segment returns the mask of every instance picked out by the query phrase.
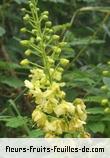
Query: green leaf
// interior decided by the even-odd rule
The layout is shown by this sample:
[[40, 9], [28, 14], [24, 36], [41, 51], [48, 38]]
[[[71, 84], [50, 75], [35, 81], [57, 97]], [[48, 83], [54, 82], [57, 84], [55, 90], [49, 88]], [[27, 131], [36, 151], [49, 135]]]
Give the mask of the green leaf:
[[100, 103], [101, 101], [104, 97], [100, 96], [89, 96], [85, 98], [84, 101], [87, 102], [91, 102]]
[[73, 46], [79, 45], [83, 45], [94, 44], [101, 44], [106, 42], [103, 40], [102, 40], [96, 39], [98, 40], [92, 39], [91, 41], [90, 36], [89, 38], [79, 39], [75, 39], [69, 44]]
[[102, 121], [110, 121], [110, 115], [109, 115], [107, 117], [106, 115], [103, 119], [102, 117]]
[[97, 108], [91, 108], [87, 109], [87, 112], [90, 114], [104, 114], [104, 109], [102, 108], [95, 107]]
[[38, 138], [43, 136], [44, 134], [42, 130], [41, 129], [38, 129], [30, 131], [30, 133], [29, 137], [34, 138]]
[[7, 127], [16, 128], [20, 127], [24, 125], [28, 122], [28, 119], [25, 117], [17, 116], [19, 117], [15, 117], [8, 119], [6, 125]]
[[5, 33], [6, 32], [4, 28], [2, 27], [0, 27], [0, 37], [2, 37]]
[[23, 86], [24, 85], [23, 81], [20, 80], [20, 79], [13, 77], [5, 76], [1, 76], [0, 78], [0, 82], [14, 88], [19, 88]]
[[80, 2], [88, 2], [86, 3], [96, 2], [96, 0], [77, 0]]
[[13, 69], [17, 69], [21, 68], [22, 70], [22, 66], [19, 65], [15, 63], [3, 61], [0, 61], [0, 69], [7, 70]]
[[28, 1], [26, 0], [14, 0], [15, 2], [19, 4], [26, 3]]
[[110, 78], [108, 77], [103, 77], [103, 81], [105, 85], [107, 85], [110, 89]]
[[97, 133], [98, 132], [103, 133], [105, 128], [105, 127], [104, 123], [100, 122], [93, 122], [95, 123], [89, 122], [88, 127], [93, 133]]
[[[49, 2], [60, 3], [65, 3], [65, 0], [48, 0]], [[47, 0], [42, 0], [45, 1]]]

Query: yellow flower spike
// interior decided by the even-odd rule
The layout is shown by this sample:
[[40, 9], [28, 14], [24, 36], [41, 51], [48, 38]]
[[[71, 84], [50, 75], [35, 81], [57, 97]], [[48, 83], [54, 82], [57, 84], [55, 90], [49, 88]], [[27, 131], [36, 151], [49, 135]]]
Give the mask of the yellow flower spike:
[[27, 59], [25, 59], [21, 61], [20, 64], [24, 66], [27, 65], [29, 65], [30, 61]]
[[[37, 51], [39, 56], [40, 57], [42, 62], [39, 62], [39, 64], [33, 63], [36, 68], [32, 69], [31, 69], [29, 77], [30, 77], [30, 81], [26, 80], [25, 81], [25, 86], [29, 89], [28, 94], [30, 94], [32, 97], [36, 105], [36, 109], [33, 111], [32, 116], [33, 121], [36, 123], [37, 127], [41, 128], [45, 133], [45, 137], [47, 138], [51, 138], [60, 137], [65, 132], [69, 133], [70, 131], [72, 132], [77, 131], [81, 133], [79, 134], [84, 134], [84, 126], [86, 118], [87, 117], [85, 109], [86, 107], [82, 99], [76, 99], [73, 103], [66, 101], [65, 96], [65, 92], [61, 89], [65, 84], [61, 81], [64, 68], [69, 62], [69, 60], [64, 58], [60, 58], [60, 52], [61, 54], [63, 48], [67, 45], [67, 43], [62, 41], [59, 41], [60, 37], [60, 36], [56, 35], [55, 32], [54, 28], [55, 27], [51, 28], [52, 24], [52, 22], [48, 20], [49, 18], [48, 19], [49, 12], [47, 11], [42, 12], [44, 13], [38, 13], [39, 9], [35, 6], [33, 1], [29, 1], [28, 6], [29, 4], [29, 10], [27, 10], [23, 9], [23, 11], [27, 12], [23, 19], [31, 25], [30, 27], [30, 31], [26, 28], [22, 28], [21, 31], [24, 32], [29, 32], [31, 33], [28, 40], [23, 40], [20, 42], [23, 46], [27, 46], [29, 48], [25, 51], [25, 55], [29, 56], [32, 53]], [[28, 59], [24, 59], [21, 63], [23, 65], [28, 65], [29, 63], [32, 64]], [[58, 57], [59, 57], [60, 62], [57, 67], [57, 62]], [[31, 13], [27, 14], [29, 11]], [[32, 50], [34, 52], [31, 52], [31, 48]], [[36, 19], [34, 18], [37, 17]], [[86, 138], [86, 133], [85, 136]]]
[[36, 122], [38, 127], [44, 127], [47, 119], [47, 116], [42, 112], [36, 109], [35, 109], [32, 114], [32, 118], [34, 122]]

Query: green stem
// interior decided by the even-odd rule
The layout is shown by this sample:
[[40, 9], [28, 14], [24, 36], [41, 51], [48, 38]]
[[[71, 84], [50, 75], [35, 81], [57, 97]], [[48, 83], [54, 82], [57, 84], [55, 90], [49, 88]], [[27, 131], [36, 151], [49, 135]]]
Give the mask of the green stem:
[[[38, 14], [39, 13], [35, 12], [37, 10], [35, 5], [33, 6], [35, 7], [31, 9], [32, 11], [32, 15], [34, 23], [35, 21], [35, 26], [38, 31], [38, 35], [41, 39], [39, 49], [42, 57], [43, 63], [46, 73], [46, 75], [47, 75], [51, 85], [52, 81], [51, 76], [49, 71], [50, 67], [49, 66], [47, 57], [45, 49], [45, 45], [44, 47], [45, 43], [43, 37], [44, 37], [44, 33], [43, 35], [41, 28], [41, 23], [39, 19]], [[32, 3], [34, 4], [34, 2]]]

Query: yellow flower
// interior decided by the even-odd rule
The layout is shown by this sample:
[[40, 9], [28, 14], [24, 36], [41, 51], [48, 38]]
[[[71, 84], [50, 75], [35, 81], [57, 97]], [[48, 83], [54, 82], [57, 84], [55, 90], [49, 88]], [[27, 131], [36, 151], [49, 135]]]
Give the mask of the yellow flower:
[[79, 118], [79, 119], [83, 121], [86, 121], [87, 117], [87, 115], [88, 114], [84, 113], [81, 115], [80, 113]]
[[73, 103], [75, 106], [80, 105], [82, 110], [85, 110], [86, 107], [82, 99], [78, 98], [76, 98]]
[[72, 103], [67, 102], [63, 100], [62, 103], [57, 106], [54, 110], [54, 111], [57, 116], [58, 117], [62, 115], [64, 115], [68, 114], [68, 113], [73, 115], [75, 112], [75, 108]]
[[62, 78], [62, 73], [61, 72], [56, 70], [53, 74], [53, 79], [57, 80], [55, 81], [60, 81]]
[[47, 132], [54, 132], [54, 133], [59, 135], [63, 133], [63, 125], [62, 127], [63, 123], [61, 120], [57, 119], [51, 122], [46, 121], [45, 128], [43, 129]]
[[83, 109], [82, 108], [80, 104], [76, 105], [76, 110], [79, 115], [81, 115], [85, 112], [81, 110]]
[[85, 132], [84, 134], [84, 138], [91, 138], [91, 135], [89, 133]]
[[76, 130], [77, 129], [82, 127], [83, 125], [84, 123], [85, 125], [85, 122], [80, 120], [81, 119], [73, 118], [74, 119], [70, 120], [69, 125], [69, 130], [72, 131]]
[[[77, 112], [77, 114], [79, 117], [80, 120], [85, 121], [87, 118], [86, 110], [84, 109], [84, 107], [82, 107], [82, 105], [80, 105], [80, 104], [76, 105], [76, 112]], [[83, 108], [83, 109], [82, 109]]]
[[34, 87], [32, 83], [30, 81], [26, 80], [24, 82], [26, 87], [30, 89], [33, 89]]
[[34, 122], [36, 122], [38, 127], [44, 127], [45, 123], [47, 119], [46, 115], [42, 112], [39, 110], [35, 109], [32, 114], [32, 118]]
[[47, 134], [46, 132], [45, 138], [56, 138], [55, 134], [50, 132], [48, 132]]
[[38, 68], [34, 69], [31, 70], [32, 76], [33, 79], [37, 80], [41, 79], [45, 77], [44, 71], [42, 69]]
[[48, 102], [48, 104], [47, 102], [44, 106], [43, 104], [43, 111], [49, 114], [53, 113], [53, 109], [54, 105]]
[[59, 92], [60, 90], [59, 84], [55, 82], [54, 81], [51, 87], [51, 90], [54, 92]]

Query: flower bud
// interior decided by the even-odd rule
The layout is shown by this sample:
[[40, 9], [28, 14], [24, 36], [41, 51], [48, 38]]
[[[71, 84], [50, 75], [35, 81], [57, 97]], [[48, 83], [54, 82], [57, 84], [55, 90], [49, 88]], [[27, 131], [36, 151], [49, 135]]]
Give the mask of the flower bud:
[[52, 26], [52, 22], [51, 21], [48, 21], [44, 24], [48, 27], [51, 27]]
[[47, 19], [48, 21], [48, 16], [47, 15], [43, 15], [42, 18], [42, 19], [46, 21]]
[[23, 18], [23, 20], [28, 21], [29, 21], [30, 17], [29, 14], [26, 14]]
[[45, 15], [49, 15], [49, 12], [47, 11], [45, 11], [41, 14]]
[[57, 47], [55, 47], [53, 48], [55, 53], [60, 54], [61, 52], [61, 48]]
[[60, 37], [58, 35], [54, 35], [52, 36], [53, 40], [59, 40]]
[[105, 76], [107, 76], [109, 73], [109, 71], [106, 70], [101, 73]]
[[108, 103], [109, 102], [108, 99], [102, 99], [101, 104], [102, 106], [106, 106]]
[[30, 32], [32, 32], [32, 34], [36, 34], [37, 33], [36, 29], [34, 29]]
[[37, 11], [40, 11], [39, 7], [38, 9], [37, 7]]
[[57, 67], [59, 68], [57, 69], [59, 72], [63, 72], [65, 70], [61, 67]]
[[45, 30], [46, 33], [49, 33], [49, 30], [51, 29], [47, 28]]
[[25, 8], [21, 8], [22, 13], [23, 12], [26, 12], [26, 9]]
[[24, 33], [28, 30], [25, 28], [26, 27], [22, 28], [21, 27], [20, 32]]
[[29, 8], [33, 8], [34, 7], [33, 3], [30, 2], [29, 6], [31, 7]]
[[36, 39], [37, 42], [40, 42], [41, 41], [41, 37], [38, 36]]
[[105, 108], [104, 112], [106, 113], [110, 113], [110, 107], [106, 107], [108, 108]]
[[107, 64], [110, 65], [110, 61], [108, 61]]
[[102, 86], [101, 85], [101, 90], [105, 91], [106, 90], [108, 89], [106, 85]]
[[28, 56], [33, 53], [32, 52], [29, 48], [28, 50], [25, 51], [25, 55]]
[[52, 34], [54, 32], [53, 29], [49, 29], [49, 33]]
[[58, 46], [63, 47], [67, 45], [67, 42], [62, 42], [58, 44], [60, 45]]
[[22, 40], [21, 39], [20, 44], [24, 46], [28, 46], [29, 45], [29, 41], [27, 40]]
[[48, 57], [48, 60], [49, 64], [54, 64], [54, 60], [52, 58]]
[[30, 40], [31, 43], [34, 43], [35, 42], [35, 38], [33, 37], [31, 37]]
[[67, 66], [67, 65], [69, 62], [69, 60], [64, 58], [62, 58], [61, 60], [60, 58], [60, 63], [63, 67]]
[[46, 41], [47, 40], [50, 40], [50, 36], [45, 36]]
[[24, 66], [24, 65], [28, 65], [30, 63], [28, 59], [25, 59], [21, 61], [20, 64]]

